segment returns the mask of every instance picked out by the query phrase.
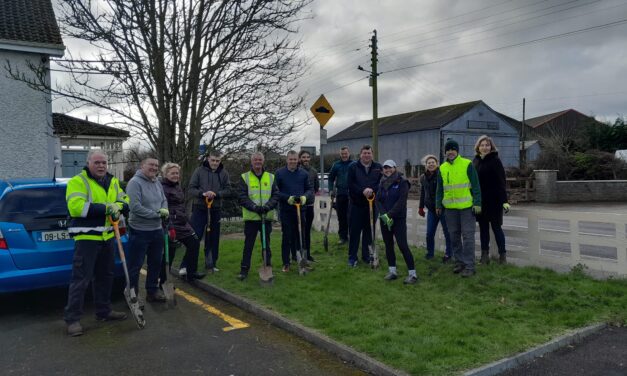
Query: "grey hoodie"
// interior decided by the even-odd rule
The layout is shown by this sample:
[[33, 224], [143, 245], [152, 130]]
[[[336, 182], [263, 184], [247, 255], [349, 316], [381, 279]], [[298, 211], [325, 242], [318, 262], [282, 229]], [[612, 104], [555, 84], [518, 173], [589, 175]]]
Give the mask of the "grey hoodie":
[[162, 208], [168, 208], [167, 201], [163, 191], [162, 185], [157, 179], [151, 180], [146, 177], [139, 169], [135, 175], [129, 182], [126, 189], [127, 194], [130, 200], [130, 209], [129, 224], [134, 230], [147, 231], [154, 231], [162, 228], [161, 220], [159, 215], [158, 210]]

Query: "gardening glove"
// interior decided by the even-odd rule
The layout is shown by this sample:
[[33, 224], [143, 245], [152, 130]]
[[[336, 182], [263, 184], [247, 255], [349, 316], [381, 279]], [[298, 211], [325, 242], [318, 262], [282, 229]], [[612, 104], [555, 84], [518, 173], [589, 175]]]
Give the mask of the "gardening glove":
[[421, 217], [425, 217], [425, 213], [424, 208], [419, 208], [418, 213]]
[[115, 203], [107, 203], [106, 206], [106, 210], [105, 214], [109, 216], [119, 216], [121, 209], [119, 205]]
[[388, 228], [390, 231], [393, 224], [393, 219], [388, 216], [388, 214], [382, 214], [384, 215], [380, 215], [379, 218]]
[[262, 206], [263, 214], [265, 214], [271, 211], [272, 210], [268, 205], [264, 205]]
[[472, 209], [473, 214], [478, 215], [480, 215], [482, 211], [481, 206], [473, 206]]
[[170, 227], [168, 230], [168, 236], [170, 240], [174, 241], [176, 238], [176, 231], [174, 227]]
[[506, 213], [507, 214], [510, 210], [511, 207], [509, 203], [503, 203], [503, 207], [504, 213]]
[[164, 219], [169, 217], [169, 213], [168, 209], [164, 208], [162, 208], [158, 210], [158, 213], [161, 218]]
[[295, 197], [293, 196], [289, 196], [288, 200], [287, 201], [288, 204], [290, 205], [294, 205], [295, 201]]
[[254, 209], [254, 212], [258, 214], [263, 214], [264, 212], [263, 206], [259, 205], [256, 205]]
[[300, 201], [301, 205], [305, 205], [307, 201], [307, 200], [306, 196], [302, 195], [304, 196], [300, 196]]

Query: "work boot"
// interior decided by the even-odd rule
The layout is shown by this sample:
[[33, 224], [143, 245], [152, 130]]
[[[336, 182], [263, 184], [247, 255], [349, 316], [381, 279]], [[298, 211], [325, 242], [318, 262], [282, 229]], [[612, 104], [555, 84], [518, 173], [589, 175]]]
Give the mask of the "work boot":
[[307, 259], [309, 262], [315, 262], [314, 258], [312, 256], [308, 256]]
[[83, 334], [83, 330], [82, 326], [79, 321], [78, 321], [71, 323], [67, 324], [67, 335], [73, 337], [80, 336]]
[[490, 263], [489, 252], [489, 250], [482, 250], [481, 253], [480, 264], [487, 265]]
[[442, 259], [442, 263], [444, 264], [448, 264], [451, 260], [452, 259], [451, 256], [447, 256], [445, 255]]
[[410, 275], [404, 279], [403, 284], [416, 284], [418, 280], [419, 279], [415, 276]]
[[388, 272], [384, 278], [384, 280], [389, 281], [396, 280], [398, 278], [397, 274], [389, 272]]
[[475, 271], [470, 269], [465, 269], [460, 273], [461, 277], [466, 278], [473, 276], [475, 273]]
[[151, 302], [159, 302], [161, 303], [166, 302], [166, 298], [164, 294], [161, 290], [157, 290], [156, 292], [152, 293], [148, 293], [146, 297], [146, 301]]
[[506, 264], [507, 262], [506, 253], [500, 253], [499, 256], [499, 264]]
[[107, 316], [97, 316], [96, 319], [98, 321], [113, 321], [124, 320], [127, 318], [127, 314], [123, 312], [114, 311], [110, 311]]
[[453, 273], [457, 274], [461, 272], [465, 269], [465, 265], [463, 264], [456, 264], [456, 265], [453, 270]]
[[282, 271], [282, 272], [286, 273], [289, 272], [290, 268], [289, 264], [285, 264], [284, 266], [283, 264]]
[[240, 281], [244, 281], [247, 277], [249, 275], [245, 272], [240, 272], [236, 278]]

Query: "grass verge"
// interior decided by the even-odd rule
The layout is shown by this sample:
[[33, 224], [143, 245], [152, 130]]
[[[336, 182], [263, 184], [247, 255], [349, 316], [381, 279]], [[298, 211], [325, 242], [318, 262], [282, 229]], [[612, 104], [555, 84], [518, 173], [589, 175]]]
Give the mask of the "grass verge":
[[[600, 321], [624, 322], [627, 317], [627, 281], [623, 279], [594, 280], [577, 270], [567, 274], [559, 274], [546, 269], [505, 265], [478, 266], [476, 275], [468, 280], [452, 274], [452, 266], [440, 264], [439, 258], [427, 261], [423, 258], [424, 250], [412, 248], [420, 281], [414, 286], [402, 285], [402, 278], [392, 282], [383, 281], [387, 266], [384, 260], [381, 269], [373, 271], [362, 264], [356, 269], [347, 268], [347, 246], [336, 246], [337, 236], [330, 236], [330, 254], [323, 252], [321, 233], [312, 232], [312, 254], [316, 259], [315, 270], [304, 277], [300, 277], [295, 266], [290, 273], [281, 273], [280, 232], [274, 231], [271, 238], [275, 279], [273, 287], [265, 288], [258, 283], [257, 269], [261, 264], [259, 240], [256, 245], [249, 278], [242, 283], [235, 279], [241, 259], [243, 239], [222, 239], [218, 266], [221, 271], [204, 278], [209, 282], [260, 304], [306, 326], [312, 328], [396, 368], [418, 375], [450, 375], [517, 353], [562, 334], [566, 331]], [[406, 276], [406, 269], [400, 253], [397, 257], [399, 277]], [[201, 255], [200, 265], [205, 265]]]

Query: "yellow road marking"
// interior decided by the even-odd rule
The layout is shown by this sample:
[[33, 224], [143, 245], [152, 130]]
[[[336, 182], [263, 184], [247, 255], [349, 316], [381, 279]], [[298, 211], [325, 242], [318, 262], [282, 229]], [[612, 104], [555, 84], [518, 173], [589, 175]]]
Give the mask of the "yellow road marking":
[[[214, 315], [218, 317], [227, 322], [231, 326], [225, 327], [221, 330], [226, 331], [224, 332], [250, 327], [249, 324], [242, 321], [222, 312], [216, 308], [210, 305], [203, 302], [199, 299], [179, 289], [174, 292], [179, 295], [191, 303], [199, 306], [209, 313]], [[140, 269], [140, 273], [143, 275], [147, 274], [144, 269]]]

